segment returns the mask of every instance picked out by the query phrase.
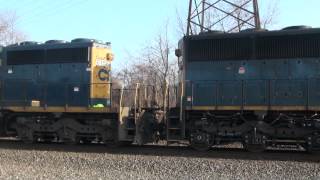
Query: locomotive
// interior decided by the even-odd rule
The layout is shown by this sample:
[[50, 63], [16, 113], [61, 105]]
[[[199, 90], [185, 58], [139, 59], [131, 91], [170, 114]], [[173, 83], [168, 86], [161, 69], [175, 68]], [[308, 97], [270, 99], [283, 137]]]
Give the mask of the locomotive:
[[[235, 33], [212, 31], [184, 37], [179, 42], [178, 48], [175, 52], [179, 63], [179, 77], [176, 107], [165, 108], [154, 106], [147, 102], [149, 95], [148, 85], [138, 84], [134, 89], [115, 88], [110, 76], [113, 55], [110, 44], [91, 39], [75, 39], [70, 42], [51, 40], [41, 44], [34, 42], [25, 42], [0, 48], [0, 111], [1, 136], [15, 136], [27, 143], [42, 141], [51, 142], [56, 141], [70, 144], [95, 142], [108, 144], [135, 143], [140, 145], [165, 140], [167, 144], [188, 142], [196, 150], [207, 150], [213, 146], [226, 143], [240, 142], [249, 151], [260, 152], [269, 147], [302, 147], [309, 151], [315, 151], [320, 149], [320, 71], [320, 29], [301, 26], [296, 26], [277, 31], [250, 29]], [[128, 105], [129, 100], [134, 102]]]
[[118, 138], [118, 129], [119, 111], [112, 105], [110, 72], [113, 55], [111, 50], [110, 43], [103, 43], [96, 40], [80, 38], [68, 42], [57, 40], [50, 40], [42, 44], [35, 42], [24, 42], [1, 48], [1, 65], [0, 69], [1, 95], [1, 136], [16, 136], [24, 142], [29, 143], [40, 141], [62, 141], [68, 143], [73, 143], [81, 141], [86, 142], [96, 141], [113, 142]]
[[179, 108], [172, 111], [169, 116], [169, 139], [175, 140], [175, 135], [179, 135], [183, 139], [188, 139], [193, 147], [200, 150], [206, 150], [213, 145], [232, 142], [240, 142], [248, 151], [259, 152], [269, 147], [294, 147], [301, 146], [310, 151], [320, 150], [320, 91], [319, 87], [320, 79], [320, 29], [303, 26], [295, 26], [276, 31], [250, 29], [237, 33], [227, 33], [216, 31], [187, 36], [179, 42], [179, 47], [176, 51], [180, 65], [180, 100]]
[[[158, 110], [150, 106], [140, 107], [141, 97], [138, 93], [143, 86], [138, 86], [133, 89], [126, 89], [119, 87], [113, 87], [111, 80], [111, 64], [114, 59], [110, 42], [106, 43], [93, 39], [78, 38], [68, 42], [60, 40], [50, 40], [43, 43], [28, 41], [0, 48], [0, 133], [2, 137], [16, 137], [25, 143], [46, 142], [59, 142], [68, 144], [89, 143], [101, 143], [109, 145], [130, 144], [136, 141], [139, 145], [159, 139], [159, 127], [163, 125], [155, 115]], [[130, 97], [136, 97], [134, 103], [128, 103]]]

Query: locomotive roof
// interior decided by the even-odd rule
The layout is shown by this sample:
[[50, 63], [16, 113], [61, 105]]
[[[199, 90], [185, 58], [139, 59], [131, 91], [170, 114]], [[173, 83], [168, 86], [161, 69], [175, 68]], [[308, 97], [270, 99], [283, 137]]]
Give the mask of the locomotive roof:
[[188, 36], [185, 38], [193, 40], [202, 39], [225, 39], [234, 38], [253, 37], [260, 37], [277, 36], [296, 35], [316, 34], [320, 34], [320, 28], [305, 28], [299, 29], [278, 30], [272, 31], [263, 30], [253, 31], [255, 30], [246, 31], [235, 33], [215, 32], [206, 32], [198, 35], [194, 35]]
[[93, 47], [106, 47], [104, 48], [110, 47], [110, 43], [104, 43], [100, 41], [89, 39], [76, 39], [69, 42], [57, 40], [50, 40], [45, 43], [41, 43], [29, 41], [23, 42], [19, 44], [15, 44], [4, 47], [7, 50], [5, 51], [24, 50], [43, 49], [48, 49], [67, 48], [74, 48]]

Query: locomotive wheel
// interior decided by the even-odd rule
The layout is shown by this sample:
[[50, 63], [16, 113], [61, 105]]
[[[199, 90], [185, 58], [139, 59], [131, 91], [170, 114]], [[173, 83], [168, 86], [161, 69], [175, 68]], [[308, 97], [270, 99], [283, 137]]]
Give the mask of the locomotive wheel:
[[106, 147], [111, 148], [127, 147], [132, 145], [133, 143], [133, 141], [123, 141], [112, 140], [108, 141], [105, 141], [104, 143]]
[[80, 140], [77, 136], [77, 135], [76, 131], [73, 130], [69, 128], [65, 128], [60, 130], [59, 129], [58, 134], [59, 140], [66, 144], [70, 145], [74, 145], [79, 143], [80, 141]]
[[264, 152], [266, 148], [264, 144], [244, 144], [244, 148], [248, 151], [254, 153], [259, 153]]
[[63, 140], [64, 144], [71, 145], [76, 145], [80, 143], [80, 139], [76, 137], [72, 138], [73, 139], [69, 138], [71, 139], [65, 139]]
[[91, 144], [93, 142], [89, 139], [87, 138], [83, 138], [80, 140], [82, 143], [83, 144]]
[[249, 132], [244, 136], [244, 140], [243, 145], [246, 150], [250, 152], [257, 153], [262, 152], [266, 150], [266, 140], [267, 138], [262, 133], [258, 132], [256, 128], [254, 128], [254, 130], [250, 132]]
[[121, 143], [118, 141], [114, 141], [116, 140], [112, 141], [109, 141], [105, 142], [106, 147], [111, 148], [117, 148], [121, 146]]
[[317, 153], [319, 149], [320, 141], [320, 136], [316, 135], [312, 136], [311, 136], [306, 139], [306, 143], [301, 146], [307, 151], [305, 152], [307, 152], [311, 154]]
[[210, 150], [211, 146], [205, 144], [201, 144], [197, 143], [199, 144], [191, 144], [191, 147], [196, 150], [199, 151], [206, 151]]
[[19, 126], [17, 129], [18, 134], [18, 138], [24, 143], [27, 144], [31, 144], [35, 142], [34, 135], [33, 136], [33, 131], [29, 128], [25, 126]]
[[204, 132], [196, 132], [191, 134], [190, 143], [191, 147], [196, 150], [199, 151], [208, 151], [212, 146], [211, 139], [209, 134]]
[[117, 144], [120, 144], [121, 147], [131, 146], [133, 142], [131, 141], [121, 141]]
[[315, 152], [313, 148], [311, 148], [313, 147], [307, 144], [301, 146], [304, 148], [307, 153], [314, 154]]
[[31, 144], [35, 143], [35, 140], [33, 139], [23, 138], [21, 139], [23, 143], [27, 144]]

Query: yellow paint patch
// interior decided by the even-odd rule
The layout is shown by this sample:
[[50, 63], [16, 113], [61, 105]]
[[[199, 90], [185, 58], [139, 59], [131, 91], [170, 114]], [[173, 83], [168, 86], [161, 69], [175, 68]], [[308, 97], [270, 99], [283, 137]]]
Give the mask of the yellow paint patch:
[[111, 49], [110, 49], [103, 47], [92, 47], [91, 50], [91, 83], [90, 98], [93, 99], [109, 99], [110, 97], [110, 90], [111, 86], [110, 84], [110, 80], [111, 62], [113, 60], [108, 58], [108, 54], [112, 54]]

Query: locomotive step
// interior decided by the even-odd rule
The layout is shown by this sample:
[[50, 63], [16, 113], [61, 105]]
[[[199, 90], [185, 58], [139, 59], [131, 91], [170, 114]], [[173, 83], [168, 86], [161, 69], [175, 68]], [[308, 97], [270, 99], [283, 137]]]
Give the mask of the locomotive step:
[[168, 127], [168, 130], [181, 130], [181, 128], [177, 127]]
[[304, 143], [307, 141], [303, 140], [266, 140], [266, 142], [277, 143]]
[[176, 143], [181, 141], [183, 139], [169, 139], [171, 140], [167, 140], [167, 144], [170, 143], [171, 144], [172, 143]]
[[167, 117], [171, 120], [172, 119], [180, 119], [180, 117], [178, 116], [169, 116]]

